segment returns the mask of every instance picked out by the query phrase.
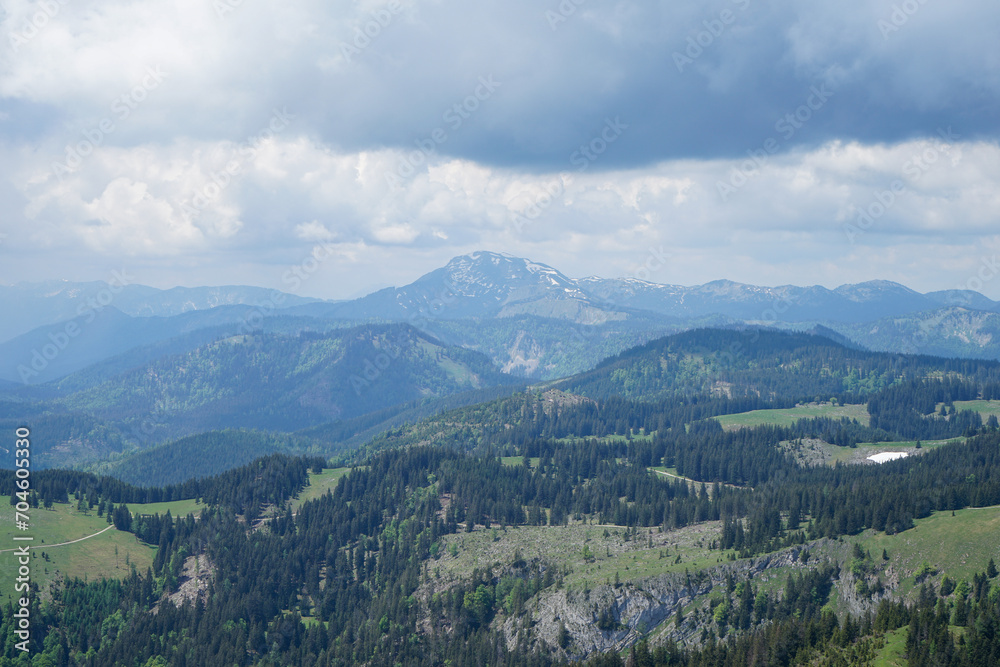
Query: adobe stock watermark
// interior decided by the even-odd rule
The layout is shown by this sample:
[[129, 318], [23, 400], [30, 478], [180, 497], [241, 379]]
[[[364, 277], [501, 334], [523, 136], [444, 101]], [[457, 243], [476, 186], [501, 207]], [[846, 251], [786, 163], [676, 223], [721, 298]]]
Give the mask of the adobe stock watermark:
[[38, 4], [38, 10], [24, 20], [18, 29], [9, 33], [9, 41], [12, 51], [16, 53], [38, 35], [60, 12], [61, 8], [68, 4], [68, 0], [41, 0]]
[[[650, 247], [645, 258], [632, 273], [628, 278], [649, 282], [653, 275], [666, 266], [668, 259], [673, 255], [665, 250], [663, 246]], [[585, 328], [579, 323], [575, 323], [571, 330], [572, 336], [577, 342], [588, 343], [599, 332], [593, 327]], [[616, 299], [601, 298], [596, 304], [605, 309], [619, 310], [625, 306]]]
[[180, 406], [178, 400], [167, 397], [155, 403], [151, 412], [138, 424], [133, 425], [131, 429], [131, 433], [136, 440], [140, 442], [146, 443], [150, 441], [158, 427], [165, 426], [169, 423], [169, 416], [179, 410]]
[[589, 142], [581, 146], [571, 154], [569, 159], [570, 163], [576, 167], [578, 172], [584, 172], [607, 150], [610, 145], [617, 141], [629, 126], [621, 121], [618, 115], [613, 120], [609, 118], [605, 119], [605, 125]]
[[351, 63], [353, 59], [358, 56], [372, 44], [403, 10], [400, 0], [389, 0], [385, 7], [371, 12], [367, 21], [363, 25], [355, 26], [352, 42], [341, 42], [340, 50], [342, 55], [347, 63]]
[[[450, 136], [444, 127], [436, 127], [425, 137], [414, 141], [415, 149], [408, 152], [400, 159], [394, 171], [385, 171], [385, 178], [389, 187], [394, 190], [400, 189], [404, 180], [412, 177], [420, 166], [428, 162], [437, 152], [437, 148], [447, 142]], [[441, 118], [452, 132], [458, 131], [486, 101], [490, 99], [502, 84], [494, 79], [494, 74], [478, 77], [478, 84], [470, 94], [444, 111]]]
[[904, 0], [902, 3], [892, 5], [892, 10], [888, 16], [878, 19], [876, 24], [884, 40], [888, 40], [890, 35], [902, 29], [909, 21], [929, 0]]
[[[28, 531], [31, 527], [30, 515], [31, 473], [31, 431], [25, 425], [15, 429], [15, 461], [14, 486], [11, 501], [17, 500], [15, 505], [14, 526], [18, 531]], [[21, 595], [13, 600], [18, 609], [12, 614], [10, 627], [20, 642], [14, 643], [14, 647], [23, 652], [28, 652], [31, 635], [31, 559], [29, 551], [30, 547], [26, 545], [20, 545], [12, 550], [17, 559], [17, 566], [14, 590]], [[16, 542], [31, 542], [35, 537], [25, 534], [15, 534], [12, 539]]]
[[[968, 291], [981, 292], [984, 285], [1000, 275], [1000, 265], [996, 253], [988, 258], [984, 256], [980, 258], [980, 264], [976, 272], [972, 275], [963, 283], [954, 288], [959, 291]], [[967, 297], [963, 297], [955, 295], [949, 298], [949, 302], [953, 305], [967, 306], [971, 305]]]
[[[730, 9], [722, 9], [717, 16], [710, 19], [705, 19], [702, 23], [704, 29], [687, 37], [687, 45], [684, 49], [683, 53], [679, 51], [673, 51], [672, 58], [679, 73], [683, 74], [685, 67], [692, 64], [706, 52], [725, 32], [737, 19], [736, 13]], [[743, 12], [750, 6], [750, 0], [731, 0]]]
[[[282, 275], [282, 281], [291, 292], [297, 290], [319, 270], [320, 266], [335, 255], [335, 242], [322, 242], [314, 245], [307, 256], [297, 263], [288, 268]], [[243, 318], [237, 330], [238, 335], [247, 335], [263, 328], [264, 318], [281, 308], [287, 297], [286, 293], [274, 290], [267, 300], [257, 305]]]
[[730, 196], [745, 186], [751, 179], [760, 174], [770, 157], [778, 153], [782, 145], [782, 141], [788, 141], [825, 106], [835, 93], [824, 84], [811, 86], [804, 102], [795, 109], [779, 118], [774, 125], [775, 131], [780, 135], [780, 139], [772, 136], [764, 140], [759, 148], [746, 150], [748, 157], [731, 170], [727, 181], [717, 180], [716, 187], [719, 195], [723, 202], [727, 202]]
[[244, 5], [244, 0], [213, 0], [213, 8], [220, 19], [225, 18], [239, 8]]
[[[910, 192], [902, 179], [896, 179], [891, 182], [886, 189], [875, 191], [871, 202], [862, 207], [852, 207], [851, 214], [854, 218], [853, 222], [844, 222], [843, 229], [850, 243], [855, 244], [858, 238], [874, 226], [900, 199], [904, 195]], [[950, 126], [945, 129], [938, 128], [938, 134], [943, 142], [928, 147], [906, 160], [901, 166], [901, 173], [916, 182], [933, 167], [943, 155], [950, 155], [954, 142], [960, 139], [960, 135], [954, 133]]]
[[157, 89], [168, 76], [160, 67], [147, 67], [145, 75], [139, 84], [115, 99], [110, 106], [111, 115], [100, 120], [95, 127], [82, 131], [83, 139], [75, 144], [65, 146], [65, 162], [52, 162], [52, 173], [61, 180], [78, 169], [86, 157], [92, 154], [99, 147], [103, 145], [106, 139], [116, 131], [121, 123], [127, 120], [130, 116], [148, 97], [151, 92]]
[[633, 271], [632, 278], [646, 282], [649, 282], [653, 274], [666, 266], [668, 259], [672, 256], [671, 253], [666, 252], [662, 245], [656, 248], [650, 248], [646, 259]]
[[[454, 305], [461, 291], [450, 280], [444, 279], [444, 288], [439, 290], [434, 297], [429, 300], [426, 307], [421, 306], [416, 312], [409, 313], [407, 317], [407, 323], [417, 329], [426, 331], [430, 322], [442, 317], [443, 313]], [[349, 377], [349, 382], [358, 397], [367, 389], [380, 379], [393, 362], [401, 356], [402, 350], [398, 345], [390, 352], [380, 352], [372, 359], [364, 359], [361, 375], [353, 374]]]
[[[897, 348], [898, 350], [892, 357], [892, 366], [897, 373], [901, 374], [905, 371], [903, 367], [907, 362], [905, 355], [921, 354], [925, 351], [932, 340], [931, 336], [934, 327], [938, 325], [938, 319], [922, 318], [917, 321], [917, 329], [907, 336]], [[989, 258], [985, 257], [980, 257], [980, 266], [964, 283], [960, 283], [954, 289], [960, 291], [974, 291], [979, 292], [985, 284], [995, 278], [1000, 272], [1000, 264], [996, 255]], [[950, 294], [947, 301], [949, 306], [969, 307], [971, 299], [966, 295]]]
[[[93, 296], [86, 298], [77, 308], [75, 318], [65, 323], [61, 329], [48, 334], [49, 342], [45, 343], [39, 348], [32, 348], [30, 361], [26, 364], [20, 364], [17, 368], [18, 375], [24, 384], [37, 377], [55, 360], [86, 327], [94, 321], [99, 313], [112, 304], [118, 294], [128, 285], [133, 284], [134, 279], [123, 269], [112, 272], [112, 279]], [[79, 318], [84, 318], [83, 322], [78, 322]]]
[[444, 283], [445, 287], [439, 291], [428, 303], [426, 308], [422, 307], [407, 316], [407, 323], [416, 328], [425, 328], [429, 322], [440, 318], [445, 311], [454, 305], [460, 293], [457, 286], [445, 278]]
[[256, 159], [261, 144], [275, 137], [289, 126], [296, 116], [288, 112], [286, 107], [280, 110], [274, 109], [267, 125], [264, 129], [249, 137], [235, 149], [234, 154], [220, 170], [211, 172], [208, 182], [197, 188], [190, 199], [179, 204], [181, 211], [190, 219], [197, 219], [205, 209], [244, 173], [244, 169]]
[[349, 377], [349, 381], [356, 395], [360, 397], [363, 391], [369, 388], [373, 383], [377, 382], [384, 372], [392, 365], [393, 361], [401, 356], [401, 348], [397, 346], [393, 348], [391, 352], [380, 352], [371, 359], [367, 358], [363, 360], [361, 375], [353, 374]]
[[578, 8], [586, 2], [586, 0], [562, 0], [555, 10], [546, 10], [544, 16], [550, 28], [553, 32], [557, 30], [560, 25], [566, 22], [569, 18], [575, 14]]
[[567, 176], [561, 173], [554, 181], [544, 186], [541, 194], [530, 200], [528, 204], [519, 209], [509, 209], [509, 217], [518, 234], [528, 225], [538, 220], [546, 210], [550, 208], [556, 200], [564, 196], [566, 189]]

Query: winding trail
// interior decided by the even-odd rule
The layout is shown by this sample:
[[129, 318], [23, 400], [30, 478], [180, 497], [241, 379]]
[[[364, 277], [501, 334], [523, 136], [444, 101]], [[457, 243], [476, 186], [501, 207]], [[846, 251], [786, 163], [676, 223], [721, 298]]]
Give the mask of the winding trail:
[[[696, 488], [702, 484], [706, 484], [706, 489], [710, 489], [714, 483], [701, 482], [688, 478], [669, 473], [664, 471], [650, 469], [652, 471], [665, 476], [688, 482], [692, 486]], [[748, 489], [751, 491], [755, 490], [750, 486], [742, 486], [726, 483], [721, 483], [721, 486], [738, 489]]]
[[695, 480], [691, 480], [691, 479], [672, 474], [667, 472], [658, 470], [654, 470], [656, 473], [677, 479], [686, 481], [692, 484], [699, 484]]
[[[89, 535], [70, 541], [61, 543], [32, 546], [27, 547], [30, 549], [49, 548], [70, 545], [94, 537], [114, 528], [114, 526], [110, 525], [104, 529], [93, 534]], [[15, 547], [10, 549], [4, 549], [0, 550], [0, 553], [14, 551], [17, 549]]]

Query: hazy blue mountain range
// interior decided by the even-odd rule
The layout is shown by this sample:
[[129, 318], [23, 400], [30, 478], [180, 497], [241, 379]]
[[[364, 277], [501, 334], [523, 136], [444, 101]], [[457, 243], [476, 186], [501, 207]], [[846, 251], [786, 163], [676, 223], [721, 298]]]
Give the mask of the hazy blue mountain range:
[[60, 378], [96, 364], [103, 372], [127, 370], [164, 355], [188, 351], [218, 338], [252, 332], [295, 333], [302, 331], [325, 331], [336, 328], [344, 328], [358, 323], [344, 320], [324, 321], [301, 317], [279, 316], [264, 317], [257, 306], [241, 305], [217, 307], [164, 317], [131, 317], [112, 307], [55, 324], [43, 326], [0, 344], [0, 379], [18, 383], [37, 384]]
[[953, 306], [998, 312], [999, 304], [974, 291], [952, 290], [922, 294], [891, 281], [875, 281], [841, 286], [832, 290], [818, 286], [795, 286], [763, 287], [719, 280], [692, 287], [659, 284], [631, 278], [570, 278], [546, 265], [500, 253], [478, 252], [453, 258], [446, 266], [431, 272], [404, 287], [387, 288], [357, 300], [335, 304], [317, 303], [291, 309], [297, 312], [356, 318], [412, 319], [418, 322], [429, 319], [496, 318], [530, 314], [591, 324], [624, 319], [644, 311], [683, 320], [695, 317], [719, 316], [741, 320], [791, 322], [861, 322]]
[[30, 416], [40, 436], [36, 459], [40, 465], [66, 465], [201, 432], [232, 428], [253, 428], [277, 431], [292, 431], [338, 420], [347, 420], [398, 405], [480, 389], [518, 383], [518, 379], [499, 372], [484, 354], [445, 344], [406, 324], [383, 324], [290, 335], [267, 333], [222, 337], [179, 353], [167, 354], [120, 372], [114, 361], [95, 365], [44, 386], [10, 390], [0, 397], [0, 426], [16, 428], [16, 423]]
[[[446, 346], [413, 327], [397, 324], [364, 326], [326, 333], [304, 333], [294, 336], [263, 334], [223, 338], [186, 353], [162, 358], [73, 393], [60, 401], [71, 410], [86, 412], [104, 420], [130, 424], [164, 407], [166, 431], [172, 436], [219, 428], [247, 426], [275, 430], [292, 430], [335, 419], [345, 419], [423, 397], [444, 395], [512, 381], [498, 372], [484, 355], [460, 348]], [[77, 378], [70, 376], [56, 386], [78, 387]]]
[[314, 304], [290, 309], [294, 312], [337, 317], [408, 320], [418, 324], [437, 319], [494, 318], [528, 315], [565, 319], [580, 323], [593, 324], [626, 318], [626, 314], [607, 307], [587, 292], [574, 280], [546, 265], [498, 253], [478, 252], [453, 258], [446, 266], [428, 273], [409, 285], [399, 288], [387, 288], [353, 301], [336, 304]]
[[1000, 359], [1000, 304], [969, 290], [945, 290], [923, 294], [890, 281], [872, 281], [829, 289], [818, 286], [761, 287], [720, 280], [691, 287], [658, 284], [630, 278], [571, 278], [544, 264], [499, 253], [477, 252], [462, 256], [404, 286], [384, 289], [352, 301], [322, 301], [251, 287], [215, 287], [162, 290], [121, 282], [19, 284], [0, 288], [0, 305], [19, 314], [16, 322], [7, 318], [0, 328], [0, 380], [31, 384], [47, 382], [113, 359], [116, 373], [154, 361], [161, 354], [186, 352], [217, 338], [255, 331], [282, 332], [323, 331], [365, 322], [406, 322], [446, 343], [484, 353], [502, 370], [529, 378], [550, 379], [588, 370], [603, 358], [664, 335], [700, 326], [737, 326], [748, 323], [803, 330], [822, 326], [856, 344], [878, 350]]
[[[112, 307], [127, 315], [135, 317], [166, 317], [199, 310], [206, 310], [222, 306], [267, 304], [274, 299], [275, 291], [259, 287], [237, 286], [202, 287], [179, 287], [163, 290], [134, 283], [135, 278], [126, 271], [116, 271], [110, 276], [108, 282], [72, 282], [68, 281], [22, 282], [12, 285], [0, 285], [0, 310], [11, 315], [0, 320], [0, 341], [5, 341], [41, 326], [63, 322], [80, 316], [93, 317]], [[281, 297], [281, 306], [290, 306], [312, 302], [316, 299], [287, 294]]]

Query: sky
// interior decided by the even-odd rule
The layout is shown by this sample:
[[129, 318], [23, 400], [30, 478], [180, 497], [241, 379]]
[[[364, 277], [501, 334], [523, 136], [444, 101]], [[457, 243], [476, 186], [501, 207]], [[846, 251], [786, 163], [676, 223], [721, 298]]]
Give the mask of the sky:
[[[56, 279], [106, 280], [123, 268], [139, 283], [159, 287], [236, 284], [258, 285], [324, 298], [347, 298], [410, 282], [461, 254], [479, 250], [505, 252], [551, 265], [570, 276], [641, 277], [655, 282], [689, 285], [720, 279], [770, 286], [787, 284], [835, 286], [875, 279], [895, 280], [920, 291], [968, 287], [1000, 300], [1000, 39], [1000, 5], [993, 0], [847, 0], [837, 3], [748, 0], [480, 0], [283, 0], [0, 0], [0, 283]], [[287, 280], [295, 266], [309, 279]]]

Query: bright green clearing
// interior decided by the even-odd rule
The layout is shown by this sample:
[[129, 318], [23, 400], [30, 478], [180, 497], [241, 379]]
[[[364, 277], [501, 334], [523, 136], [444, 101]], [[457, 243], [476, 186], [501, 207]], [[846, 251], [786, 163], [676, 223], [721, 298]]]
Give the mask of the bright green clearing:
[[[906, 644], [908, 637], [908, 627], [903, 627], [888, 633], [884, 636], [884, 645], [871, 663], [872, 667], [906, 667], [908, 663], [905, 653]], [[950, 632], [956, 639], [965, 632], [965, 628], [954, 626], [949, 626]]]
[[971, 580], [975, 573], [984, 571], [990, 558], [1000, 560], [1000, 505], [986, 508], [969, 508], [956, 511], [953, 517], [950, 511], [936, 513], [927, 518], [916, 521], [914, 528], [895, 535], [864, 533], [861, 539], [844, 538], [845, 542], [857, 541], [874, 556], [879, 555], [885, 550], [896, 570], [906, 577], [902, 582], [901, 590], [905, 592], [913, 587], [914, 577], [925, 561], [933, 568], [957, 581], [961, 579]]
[[174, 518], [187, 516], [189, 514], [199, 515], [205, 504], [200, 502], [196, 499], [154, 503], [136, 504], [126, 504], [129, 510], [133, 516], [158, 514], [163, 515], [169, 511]]
[[625, 540], [625, 527], [578, 523], [565, 526], [526, 526], [488, 529], [478, 528], [473, 533], [459, 533], [446, 536], [441, 540], [439, 560], [430, 560], [429, 567], [432, 574], [450, 579], [466, 579], [475, 568], [509, 565], [518, 550], [525, 559], [539, 558], [568, 567], [571, 571], [565, 580], [566, 587], [583, 589], [586, 585], [595, 586], [615, 579], [616, 572], [622, 581], [634, 580], [668, 572], [695, 571], [716, 565], [725, 560], [729, 552], [711, 551], [707, 545], [719, 537], [721, 525], [718, 521], [701, 524], [663, 533], [656, 528], [641, 528], [634, 539]]
[[823, 417], [837, 418], [844, 417], [855, 419], [864, 425], [868, 425], [870, 417], [864, 404], [838, 405], [827, 403], [814, 403], [786, 409], [754, 410], [749, 412], [727, 415], [716, 417], [725, 430], [731, 430], [762, 425], [790, 426], [800, 419], [806, 418]]
[[[29, 511], [30, 527], [28, 531], [17, 531], [14, 526], [14, 509], [3, 499], [0, 509], [0, 550], [0, 602], [12, 599], [19, 564], [12, 549], [25, 543], [13, 542], [14, 535], [29, 535], [35, 538], [29, 543], [31, 556], [31, 579], [42, 588], [44, 597], [54, 581], [66, 577], [77, 577], [92, 580], [103, 578], [122, 578], [128, 574], [133, 563], [140, 572], [151, 566], [156, 550], [155, 546], [140, 543], [133, 534], [121, 532], [109, 525], [104, 517], [97, 517], [96, 510], [85, 512], [77, 511], [73, 505], [57, 503], [51, 509], [33, 508]], [[75, 543], [58, 546], [81, 538], [87, 538]]]
[[903, 627], [894, 631], [888, 632], [884, 637], [884, 646], [875, 658], [873, 662], [873, 667], [905, 667], [907, 663], [905, 655], [905, 649], [908, 636], [908, 627]]
[[996, 415], [1000, 420], [1000, 400], [976, 400], [974, 401], [954, 401], [955, 409], [959, 411], [964, 410], [972, 410], [980, 413], [985, 423], [990, 415]]
[[293, 511], [306, 502], [317, 499], [324, 495], [328, 490], [332, 490], [343, 476], [350, 472], [351, 468], [347, 467], [325, 469], [320, 473], [309, 472], [309, 485], [301, 491], [297, 498], [291, 500], [290, 504]]
[[[1000, 559], [1000, 542], [996, 537], [1000, 532], [1000, 506], [984, 508], [970, 508], [956, 511], [954, 517], [950, 511], [936, 513], [929, 517], [915, 521], [915, 527], [893, 536], [869, 530], [855, 536], [847, 536], [837, 539], [823, 539], [813, 543], [809, 549], [814, 560], [827, 559], [845, 564], [852, 562], [855, 543], [871, 556], [870, 566], [874, 567], [884, 581], [897, 580], [899, 585], [893, 584], [894, 594], [912, 600], [919, 587], [915, 577], [928, 565], [931, 573], [927, 581], [938, 587], [945, 574], [957, 582], [961, 580], [971, 581], [973, 575], [984, 571], [990, 559]], [[831, 597], [831, 605], [839, 614], [846, 612], [846, 608]], [[881, 558], [884, 550], [889, 560]]]

